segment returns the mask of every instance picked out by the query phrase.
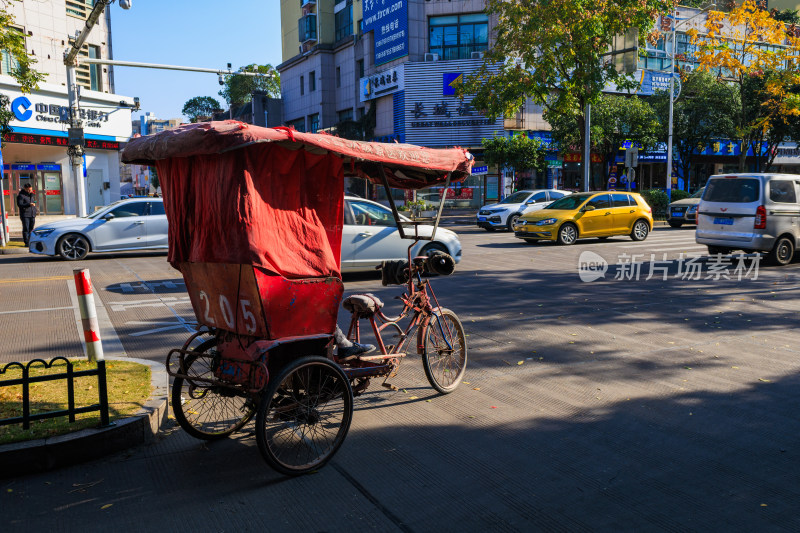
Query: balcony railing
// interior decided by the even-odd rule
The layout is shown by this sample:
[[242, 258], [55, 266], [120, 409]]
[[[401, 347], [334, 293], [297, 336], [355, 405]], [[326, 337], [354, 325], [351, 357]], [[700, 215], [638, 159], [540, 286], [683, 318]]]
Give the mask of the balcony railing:
[[304, 43], [317, 40], [317, 21], [316, 14], [309, 14], [299, 19], [299, 42]]

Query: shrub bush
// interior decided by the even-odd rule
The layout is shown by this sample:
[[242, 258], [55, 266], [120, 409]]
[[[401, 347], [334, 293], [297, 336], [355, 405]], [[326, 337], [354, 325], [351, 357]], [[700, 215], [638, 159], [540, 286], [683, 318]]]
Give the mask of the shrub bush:
[[659, 189], [649, 189], [641, 192], [643, 197], [653, 211], [653, 216], [664, 216], [666, 212], [668, 204], [668, 197], [666, 191]]
[[672, 202], [680, 200], [686, 198], [690, 196], [689, 193], [681, 189], [673, 189], [671, 193], [671, 200]]

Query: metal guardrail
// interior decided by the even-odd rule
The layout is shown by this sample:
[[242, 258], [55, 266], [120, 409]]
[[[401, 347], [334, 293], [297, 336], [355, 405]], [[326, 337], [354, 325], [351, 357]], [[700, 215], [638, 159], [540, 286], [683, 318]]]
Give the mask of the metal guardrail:
[[[49, 363], [42, 359], [35, 359], [25, 364], [18, 362], [7, 363], [0, 371], [1, 375], [10, 369], [17, 367], [22, 370], [22, 378], [0, 381], [0, 388], [18, 385], [22, 385], [22, 416], [0, 419], [0, 426], [22, 423], [24, 429], [29, 429], [31, 421], [68, 416], [70, 424], [75, 422], [75, 414], [99, 411], [101, 420], [100, 427], [106, 427], [110, 425], [105, 360], [97, 361], [97, 368], [92, 370], [74, 371], [74, 364], [64, 357], [59, 356], [52, 359]], [[30, 411], [30, 383], [60, 380], [67, 380], [68, 409], [52, 411], [32, 415]], [[74, 384], [75, 377], [98, 376], [98, 387], [99, 403], [83, 407], [75, 407]], [[32, 377], [30, 375], [30, 367], [36, 363], [42, 364], [45, 369], [52, 367], [56, 361], [64, 361], [67, 367], [66, 372]]]

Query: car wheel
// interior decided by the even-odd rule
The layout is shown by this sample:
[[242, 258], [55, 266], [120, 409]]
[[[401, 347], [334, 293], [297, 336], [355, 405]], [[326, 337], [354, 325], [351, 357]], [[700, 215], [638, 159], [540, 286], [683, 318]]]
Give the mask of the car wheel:
[[507, 222], [508, 231], [514, 231], [513, 227], [517, 220], [520, 218], [521, 214], [517, 213], [516, 213], [509, 216]]
[[56, 249], [58, 253], [63, 259], [71, 261], [84, 259], [88, 253], [90, 248], [89, 242], [84, 236], [77, 234], [69, 234], [64, 236], [58, 241]]
[[557, 240], [558, 244], [565, 245], [571, 245], [575, 243], [578, 237], [578, 232], [577, 228], [574, 224], [570, 223], [565, 223], [559, 228]]
[[683, 223], [679, 221], [675, 221], [669, 220], [671, 221], [668, 221], [669, 226], [673, 228], [679, 228], [681, 227]]
[[649, 225], [645, 220], [641, 219], [635, 222], [632, 230], [630, 236], [634, 241], [642, 241], [646, 239], [649, 233]]
[[539, 240], [535, 239], [523, 239], [524, 242], [529, 245], [537, 244]]
[[436, 253], [440, 253], [450, 254], [446, 246], [440, 243], [436, 242], [427, 243], [421, 250], [419, 255], [430, 256]]
[[722, 247], [714, 246], [707, 246], [709, 255], [725, 255], [730, 254], [731, 250], [732, 249]]
[[789, 237], [781, 237], [776, 242], [769, 256], [770, 263], [779, 266], [783, 266], [787, 265], [791, 262], [794, 255], [794, 251], [795, 249], [794, 244]]

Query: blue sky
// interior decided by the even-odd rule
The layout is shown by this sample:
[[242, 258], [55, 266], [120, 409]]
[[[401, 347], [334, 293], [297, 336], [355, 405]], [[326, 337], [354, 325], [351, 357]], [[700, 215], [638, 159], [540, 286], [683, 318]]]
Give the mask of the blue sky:
[[[122, 10], [117, 3], [111, 4], [112, 40], [114, 59], [128, 61], [222, 69], [230, 62], [234, 68], [253, 63], [278, 65], [281, 61], [280, 20], [280, 0], [133, 0], [131, 10]], [[124, 67], [115, 67], [115, 89], [118, 94], [140, 98], [141, 110], [133, 114], [135, 118], [148, 111], [163, 119], [182, 118], [181, 109], [186, 101], [195, 96], [213, 96], [226, 108], [224, 101], [217, 93], [221, 89], [216, 75], [209, 74]]]

